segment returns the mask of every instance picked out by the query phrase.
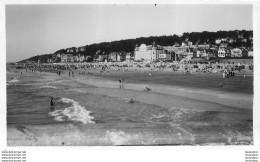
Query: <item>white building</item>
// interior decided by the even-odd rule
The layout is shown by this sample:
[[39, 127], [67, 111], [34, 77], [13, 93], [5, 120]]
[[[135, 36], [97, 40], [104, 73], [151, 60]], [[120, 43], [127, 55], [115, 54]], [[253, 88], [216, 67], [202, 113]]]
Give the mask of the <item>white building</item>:
[[82, 62], [85, 60], [85, 56], [83, 55], [79, 55], [79, 61]]
[[147, 46], [144, 44], [140, 45], [142, 46], [136, 48], [135, 51], [135, 60], [151, 61], [158, 61], [159, 56], [160, 52], [160, 51], [156, 49], [158, 48], [151, 45]]
[[248, 57], [253, 57], [253, 51], [248, 51]]
[[218, 51], [218, 57], [225, 58], [225, 54], [226, 54], [225, 48], [219, 48]]
[[231, 52], [231, 57], [242, 57], [242, 50], [238, 48], [234, 48], [236, 49], [232, 49]]
[[216, 44], [220, 44], [221, 43], [221, 39], [216, 39], [215, 42]]

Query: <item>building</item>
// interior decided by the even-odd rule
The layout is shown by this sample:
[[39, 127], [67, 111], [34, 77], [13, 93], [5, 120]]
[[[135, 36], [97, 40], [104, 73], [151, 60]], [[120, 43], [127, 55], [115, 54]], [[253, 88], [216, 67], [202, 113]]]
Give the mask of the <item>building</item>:
[[160, 53], [159, 56], [158, 60], [159, 58], [159, 61], [172, 61], [172, 58], [170, 53]]
[[222, 48], [227, 48], [228, 46], [228, 44], [224, 42], [225, 43], [221, 43], [219, 47]]
[[52, 62], [61, 62], [61, 53], [54, 53], [52, 56]]
[[216, 58], [216, 53], [214, 52], [209, 52], [208, 55], [207, 60], [211, 59], [212, 58]]
[[116, 61], [119, 62], [123, 59], [123, 53], [117, 53]]
[[253, 50], [249, 50], [248, 53], [248, 57], [253, 57]]
[[218, 51], [218, 57], [223, 58], [225, 58], [226, 52], [225, 48], [219, 48]]
[[247, 58], [248, 56], [248, 50], [244, 49], [242, 51], [242, 56], [243, 58]]
[[220, 44], [221, 43], [221, 39], [216, 39], [215, 42], [216, 44]]
[[75, 53], [76, 52], [76, 48], [74, 47], [70, 48], [68, 48], [66, 49], [66, 53]]
[[120, 60], [118, 61], [126, 61], [126, 54], [127, 53], [123, 52], [121, 53], [120, 54]]
[[196, 49], [198, 50], [194, 50], [197, 52], [193, 53], [193, 57], [195, 58], [208, 57], [208, 52], [207, 51], [209, 50], [201, 49]]
[[80, 47], [79, 48], [80, 53], [81, 52], [85, 52], [86, 51], [86, 47], [84, 46]]
[[67, 61], [67, 55], [65, 54], [61, 54], [61, 61], [62, 63], [66, 63]]
[[104, 54], [101, 55], [100, 53], [98, 56], [98, 59], [96, 61], [102, 62], [106, 60], [108, 60], [108, 55]]
[[234, 43], [236, 41], [232, 38], [229, 38], [228, 41], [228, 43]]
[[226, 49], [225, 56], [226, 58], [230, 58], [231, 56], [231, 50], [230, 49]]
[[78, 55], [74, 55], [73, 58], [73, 62], [79, 62], [79, 56]]
[[227, 42], [227, 38], [221, 38], [222, 43], [223, 42]]
[[109, 53], [108, 56], [108, 61], [117, 61], [118, 53], [116, 52], [111, 52], [113, 53]]
[[238, 48], [234, 48], [236, 49], [232, 49], [231, 52], [231, 57], [242, 57], [242, 50]]
[[147, 46], [144, 44], [140, 45], [140, 47], [137, 47], [135, 50], [135, 58], [133, 58], [137, 61], [158, 61], [159, 59], [159, 55], [163, 53], [163, 47], [160, 46], [156, 46], [155, 43], [152, 45]]
[[83, 55], [79, 55], [79, 62], [81, 62], [85, 61], [85, 56]]
[[74, 58], [73, 54], [67, 54], [67, 62], [74, 62]]
[[172, 60], [176, 61], [182, 59], [184, 55], [185, 57], [186, 55], [187, 49], [191, 47], [189, 46], [182, 46], [178, 47], [174, 45], [175, 46], [165, 46], [164, 45], [163, 50], [167, 51], [167, 53], [171, 53], [172, 57]]
[[126, 56], [126, 61], [130, 61], [131, 59], [131, 53], [129, 51], [127, 54], [126, 52], [125, 58]]
[[82, 61], [88, 61], [86, 62], [93, 61], [93, 57], [89, 55], [86, 55], [84, 60]]

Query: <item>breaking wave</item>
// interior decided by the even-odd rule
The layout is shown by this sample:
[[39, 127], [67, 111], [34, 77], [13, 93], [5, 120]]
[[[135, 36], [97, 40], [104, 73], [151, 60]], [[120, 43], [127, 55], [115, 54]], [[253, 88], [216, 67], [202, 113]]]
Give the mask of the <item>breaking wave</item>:
[[59, 121], [64, 121], [69, 120], [82, 122], [83, 124], [92, 123], [96, 123], [93, 121], [94, 117], [90, 116], [90, 114], [91, 112], [86, 110], [84, 106], [79, 105], [79, 103], [71, 99], [65, 98], [63, 98], [58, 101], [60, 102], [69, 103], [72, 105], [62, 110], [56, 110], [52, 112], [49, 113], [49, 115], [54, 117], [54, 120]]
[[80, 93], [87, 93], [85, 91], [78, 89], [68, 89], [68, 91], [72, 91]]
[[16, 83], [20, 81], [16, 78], [11, 79], [13, 80], [7, 81], [8, 86], [10, 83]]
[[111, 131], [106, 131], [106, 136], [104, 137], [114, 145], [128, 145], [132, 143], [145, 144], [138, 138], [140, 138], [140, 134], [127, 134], [124, 132], [120, 130], [115, 130]]
[[46, 85], [44, 86], [39, 87], [41, 88], [45, 88], [56, 89], [58, 88], [54, 86], [50, 86]]

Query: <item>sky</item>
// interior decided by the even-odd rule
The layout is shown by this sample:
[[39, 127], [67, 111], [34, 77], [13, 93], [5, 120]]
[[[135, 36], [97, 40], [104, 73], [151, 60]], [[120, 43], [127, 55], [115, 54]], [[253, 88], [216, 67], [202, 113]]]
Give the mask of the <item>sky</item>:
[[37, 55], [54, 53], [56, 50], [72, 47], [77, 47], [96, 43], [126, 39], [132, 39], [140, 37], [158, 36], [165, 35], [181, 34], [185, 32], [220, 31], [218, 30], [253, 30], [253, 19], [252, 15], [253, 6], [246, 4], [204, 4], [166, 5], [162, 4], [126, 5], [115, 5], [111, 4], [103, 5], [92, 5], [86, 4], [84, 5], [6, 5], [6, 56], [7, 62], [16, 62]]

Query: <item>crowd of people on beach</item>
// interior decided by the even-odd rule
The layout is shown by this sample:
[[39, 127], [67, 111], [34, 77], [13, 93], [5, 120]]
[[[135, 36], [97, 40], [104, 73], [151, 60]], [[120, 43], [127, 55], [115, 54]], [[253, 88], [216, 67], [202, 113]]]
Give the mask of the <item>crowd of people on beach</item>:
[[109, 70], [120, 70], [124, 71], [133, 70], [137, 71], [138, 70], [163, 71], [165, 70], [180, 71], [188, 73], [188, 72], [192, 73], [201, 71], [206, 73], [216, 73], [222, 70], [234, 71], [236, 70], [240, 71], [245, 70], [253, 70], [253, 66], [250, 62], [250, 64], [230, 63], [231, 62], [223, 63], [214, 62], [200, 63], [179, 62], [134, 62], [126, 63], [114, 62], [110, 62], [104, 63], [106, 62], [86, 63], [54, 63], [38, 64], [34, 63], [30, 64], [19, 64], [15, 65], [15, 69], [23, 69], [32, 71], [43, 71], [56, 72], [64, 70], [78, 70], [76, 69], [83, 70], [99, 70], [101, 74], [105, 71], [109, 72]]

